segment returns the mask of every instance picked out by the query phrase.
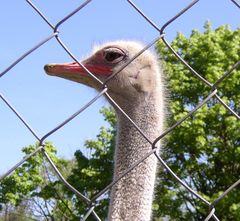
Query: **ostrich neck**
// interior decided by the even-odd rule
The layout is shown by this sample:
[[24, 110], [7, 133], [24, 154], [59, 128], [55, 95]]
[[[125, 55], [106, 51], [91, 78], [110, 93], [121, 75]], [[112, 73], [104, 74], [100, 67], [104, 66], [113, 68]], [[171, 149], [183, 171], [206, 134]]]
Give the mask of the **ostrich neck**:
[[[151, 155], [115, 184], [112, 189], [109, 216], [109, 221], [149, 221], [151, 217], [151, 209], [153, 197], [155, 177], [157, 166], [157, 160], [155, 156]], [[132, 123], [131, 123], [120, 113], [118, 113], [118, 125], [117, 144], [115, 152], [115, 158], [114, 179], [117, 179], [121, 175], [137, 161], [147, 154], [152, 148], [148, 141], [139, 133]], [[162, 129], [162, 124], [163, 112], [162, 108], [163, 104], [161, 99], [161, 91], [157, 96], [160, 100], [156, 101], [155, 96], [142, 100], [141, 102], [137, 101], [131, 103], [131, 105], [122, 106], [123, 109], [128, 115], [152, 142], [160, 133]]]

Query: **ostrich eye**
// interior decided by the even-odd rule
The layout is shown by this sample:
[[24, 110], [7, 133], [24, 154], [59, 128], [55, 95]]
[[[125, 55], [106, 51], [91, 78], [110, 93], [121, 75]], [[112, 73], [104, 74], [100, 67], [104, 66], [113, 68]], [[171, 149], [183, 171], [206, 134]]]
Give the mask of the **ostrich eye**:
[[126, 55], [125, 54], [122, 50], [115, 48], [107, 48], [109, 49], [105, 49], [104, 52], [104, 57], [107, 62], [113, 63], [117, 63], [123, 60]]
[[123, 55], [115, 52], [109, 52], [105, 55], [105, 59], [110, 62], [111, 62], [122, 56]]

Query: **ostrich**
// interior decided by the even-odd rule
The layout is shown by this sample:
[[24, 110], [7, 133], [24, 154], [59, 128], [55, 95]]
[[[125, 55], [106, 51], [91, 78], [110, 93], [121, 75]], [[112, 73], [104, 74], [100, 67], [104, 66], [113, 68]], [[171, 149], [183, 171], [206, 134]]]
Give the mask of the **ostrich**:
[[[164, 115], [164, 96], [162, 76], [162, 71], [159, 66], [156, 56], [151, 51], [146, 51], [107, 82], [108, 93], [127, 114], [141, 129], [149, 139], [153, 141], [162, 132]], [[108, 221], [149, 221], [151, 218], [151, 209], [153, 198], [154, 186], [157, 167], [157, 160], [155, 156], [151, 155], [121, 179], [112, 187], [110, 201], [108, 216]], [[115, 107], [117, 115], [117, 137], [114, 162], [114, 181], [138, 160], [151, 150], [151, 146], [149, 143], [119, 110]], [[143, 44], [133, 41], [115, 41], [95, 48], [95, 49], [90, 57], [82, 61], [83, 65], [102, 81], [106, 80], [109, 76], [117, 70], [143, 48]], [[102, 89], [102, 85], [89, 76], [84, 69], [75, 62], [61, 64], [47, 64], [44, 68], [47, 74], [60, 77], [87, 85], [98, 90]]]

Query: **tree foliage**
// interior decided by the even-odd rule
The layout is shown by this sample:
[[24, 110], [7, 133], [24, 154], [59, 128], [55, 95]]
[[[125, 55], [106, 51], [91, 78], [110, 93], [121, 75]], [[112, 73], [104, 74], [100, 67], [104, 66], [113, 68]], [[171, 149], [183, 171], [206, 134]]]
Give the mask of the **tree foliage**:
[[[17, 213], [18, 220], [24, 214], [23, 220], [27, 220], [27, 216], [36, 217], [48, 220], [61, 221], [70, 220], [74, 221], [79, 219], [87, 210], [87, 205], [68, 189], [64, 186], [52, 169], [50, 165], [44, 160], [44, 156], [40, 152], [35, 155], [24, 163], [10, 176], [4, 179], [0, 184], [0, 203], [2, 214], [0, 212], [0, 220], [10, 221], [12, 216], [25, 204], [29, 204], [22, 214]], [[112, 108], [102, 108], [101, 112], [110, 126], [108, 127], [101, 127], [96, 139], [90, 139], [85, 142], [84, 149], [85, 154], [79, 150], [75, 152], [75, 158], [72, 160], [66, 160], [56, 156], [56, 148], [50, 143], [46, 143], [44, 148], [62, 174], [72, 186], [85, 195], [90, 198], [97, 194], [101, 190], [112, 181], [113, 161], [113, 157], [116, 129], [116, 117]], [[102, 217], [106, 217], [108, 204], [108, 192], [99, 201], [96, 208], [98, 215]], [[38, 148], [38, 145], [31, 145], [22, 149], [23, 153], [28, 154]], [[95, 220], [92, 216], [88, 220]], [[4, 215], [5, 212], [8, 216]]]
[[[168, 136], [163, 156], [167, 163], [178, 175], [182, 179], [191, 187], [211, 202], [232, 184], [239, 179], [240, 167], [240, 133], [239, 135], [240, 122], [214, 98], [205, 105], [177, 128]], [[240, 29], [232, 32], [228, 26], [222, 26], [215, 30], [212, 30], [209, 22], [205, 26], [205, 32], [201, 33], [194, 29], [190, 37], [186, 37], [180, 33], [172, 43], [172, 47], [180, 54], [185, 61], [189, 64], [203, 77], [213, 84], [240, 59]], [[168, 124], [171, 125], [175, 122], [183, 117], [209, 94], [210, 88], [196, 77], [192, 75], [188, 69], [176, 59], [176, 57], [160, 42], [156, 48], [164, 61], [168, 85], [170, 91]], [[163, 170], [159, 174], [159, 184], [157, 188], [157, 194], [155, 202], [159, 205], [159, 209], [155, 213], [156, 216], [163, 216], [168, 215], [171, 219], [180, 220], [204, 220], [209, 209], [195, 197], [182, 187]], [[236, 113], [240, 114], [240, 72], [239, 69], [233, 71], [231, 75], [218, 86], [218, 93], [221, 97]], [[217, 209], [216, 213], [220, 220], [240, 220], [240, 193], [236, 189], [230, 193], [222, 200], [217, 205]]]
[[[0, 182], [0, 213], [5, 219], [3, 220], [37, 220], [33, 217], [41, 217], [47, 220], [54, 220], [55, 214], [59, 213], [64, 221], [63, 217], [72, 213], [67, 205], [71, 203], [70, 199], [66, 200], [64, 199], [64, 192], [59, 191], [63, 189], [57, 186], [58, 181], [56, 176], [53, 172], [51, 168], [45, 160], [42, 153], [38, 152], [26, 161], [19, 167], [15, 171], [11, 176], [7, 177]], [[61, 172], [63, 174], [67, 175], [71, 162], [56, 156], [56, 148], [50, 143], [46, 143], [44, 148], [47, 153]], [[22, 152], [27, 155], [38, 149], [38, 144], [34, 145], [30, 145], [22, 149]], [[67, 210], [69, 214], [65, 214]]]
[[[112, 108], [102, 108], [101, 112], [108, 123], [109, 123], [110, 127], [101, 127], [97, 139], [93, 139], [87, 140], [84, 146], [86, 151], [90, 154], [88, 157], [79, 150], [75, 152], [76, 165], [73, 169], [70, 176], [68, 177], [68, 181], [76, 188], [82, 193], [84, 193], [87, 197], [91, 198], [101, 191], [103, 189], [112, 181], [113, 167], [113, 160], [114, 146], [116, 134], [116, 116]], [[99, 201], [95, 210], [100, 217], [106, 217], [109, 198], [108, 191]], [[86, 213], [86, 205], [80, 199], [76, 198], [76, 202], [75, 206], [79, 213], [79, 216]], [[95, 220], [92, 216], [88, 220]], [[71, 192], [68, 193], [72, 194]]]

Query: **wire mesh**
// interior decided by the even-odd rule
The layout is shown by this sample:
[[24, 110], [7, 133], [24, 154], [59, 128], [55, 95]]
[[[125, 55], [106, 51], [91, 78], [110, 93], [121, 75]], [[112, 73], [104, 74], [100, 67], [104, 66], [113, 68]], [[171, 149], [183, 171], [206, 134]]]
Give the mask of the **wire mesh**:
[[[165, 38], [165, 29], [177, 20], [178, 18], [197, 4], [200, 0], [194, 0], [186, 7], [167, 21], [160, 27], [156, 24], [131, 0], [126, 1], [131, 5], [132, 9], [136, 11], [160, 34], [148, 44], [127, 63], [118, 70], [113, 73], [104, 83], [82, 65], [75, 56], [64, 43], [59, 36], [59, 28], [69, 19], [76, 14], [81, 12], [84, 7], [92, 2], [91, 0], [84, 1], [78, 7], [63, 18], [54, 25], [47, 18], [30, 0], [25, 0], [29, 5], [43, 20], [50, 28], [52, 32], [51, 34], [27, 51], [4, 70], [0, 74], [0, 78], [6, 74], [27, 56], [31, 56], [31, 53], [39, 49], [43, 45], [54, 38], [70, 57], [76, 62], [97, 82], [101, 85], [102, 89], [97, 95], [75, 113], [70, 116], [61, 123], [41, 137], [34, 130], [12, 105], [2, 93], [0, 93], [0, 98], [7, 106], [18, 118], [39, 143], [39, 147], [6, 172], [5, 174], [1, 176], [0, 181], [9, 176], [21, 165], [27, 160], [32, 157], [38, 152], [42, 152], [44, 157], [49, 163], [59, 178], [62, 183], [85, 203], [87, 212], [82, 215], [82, 220], [87, 220], [91, 213], [96, 220], [101, 220], [98, 215], [94, 210], [97, 199], [102, 196], [114, 185], [149, 156], [154, 154], [163, 167], [173, 176], [175, 180], [205, 204], [209, 207], [209, 212], [206, 216], [205, 221], [212, 219], [219, 220], [215, 214], [215, 210], [220, 200], [226, 196], [231, 191], [240, 183], [240, 179], [234, 183], [212, 202], [210, 202], [191, 188], [174, 173], [164, 161], [156, 150], [156, 144], [169, 133], [171, 132], [179, 125], [192, 115], [212, 98], [215, 97], [223, 107], [239, 120], [240, 116], [226, 104], [218, 94], [218, 86], [223, 81], [235, 70], [240, 66], [240, 60], [227, 71], [213, 84], [212, 84], [205, 79], [195, 70], [172, 48], [170, 44]], [[152, 146], [152, 150], [126, 170], [123, 174], [90, 199], [76, 189], [68, 183], [57, 168], [50, 156], [46, 152], [44, 148], [46, 139], [51, 135], [67, 124], [95, 102], [102, 96], [107, 96], [111, 102], [129, 121]], [[188, 68], [190, 72], [206, 85], [209, 87], [209, 94], [192, 110], [185, 116], [173, 125], [169, 127], [152, 142], [148, 137], [138, 126], [121, 108], [108, 93], [107, 82], [120, 72], [135, 59], [142, 54], [146, 50], [154, 45], [159, 40], [164, 42], [171, 52]], [[232, 0], [228, 2], [240, 8], [240, 3], [236, 0]]]

